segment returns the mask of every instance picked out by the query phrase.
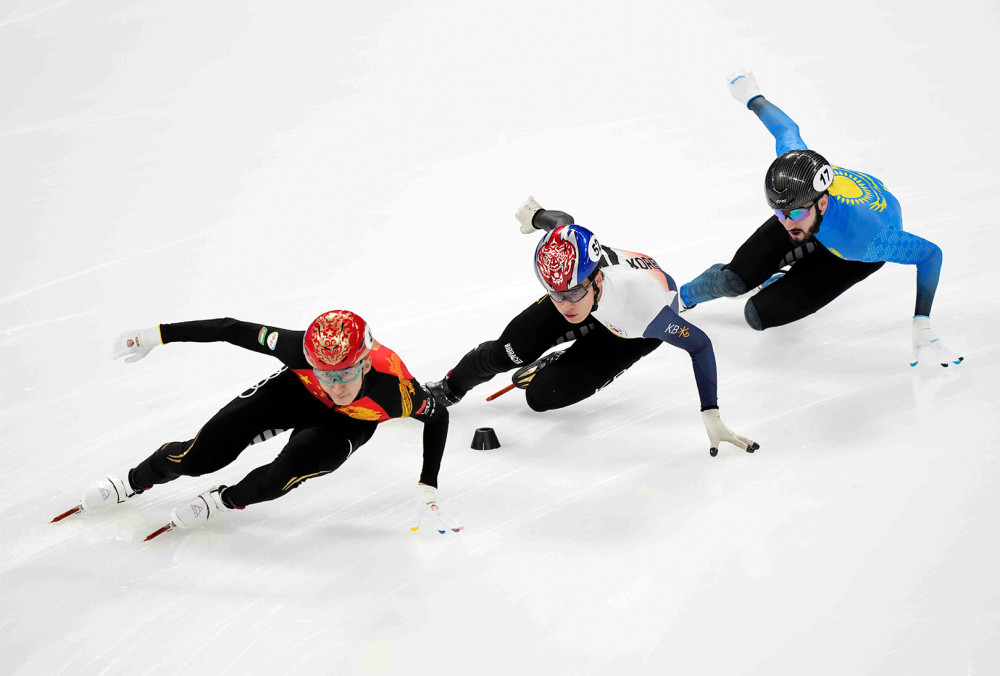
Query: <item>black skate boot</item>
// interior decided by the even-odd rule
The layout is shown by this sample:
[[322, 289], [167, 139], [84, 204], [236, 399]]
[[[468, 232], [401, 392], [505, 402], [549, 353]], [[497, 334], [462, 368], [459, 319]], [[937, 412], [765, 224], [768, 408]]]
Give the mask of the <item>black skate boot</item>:
[[546, 355], [516, 371], [512, 377], [513, 384], [520, 389], [525, 389], [532, 381], [539, 371], [556, 360], [564, 354], [566, 350], [560, 350]]
[[446, 407], [456, 404], [461, 401], [464, 395], [460, 395], [453, 392], [448, 383], [448, 376], [445, 376], [442, 380], [423, 383], [426, 389], [431, 395]]

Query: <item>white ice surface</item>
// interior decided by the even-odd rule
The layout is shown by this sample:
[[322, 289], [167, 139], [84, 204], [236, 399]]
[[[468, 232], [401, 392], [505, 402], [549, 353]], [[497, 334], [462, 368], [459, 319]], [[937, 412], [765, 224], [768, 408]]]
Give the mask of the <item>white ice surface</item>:
[[[994, 0], [928, 6], [910, 2], [624, 2], [201, 2], [6, 0], [0, 7], [0, 210], [4, 254], [0, 272], [0, 664], [14, 674], [703, 674], [998, 674], [1000, 667], [999, 303], [996, 290], [1000, 179], [997, 125], [1000, 12]], [[946, 259], [932, 319], [940, 338], [967, 358], [961, 368], [907, 367], [915, 270], [891, 264], [812, 318], [758, 335], [743, 324], [740, 304], [720, 299], [691, 314], [716, 344], [723, 417], [763, 446], [754, 456], [727, 448], [710, 459], [687, 354], [663, 347], [599, 394], [568, 410], [534, 415], [516, 391], [488, 405], [483, 397], [509, 381], [498, 377], [455, 408], [441, 480], [441, 502], [467, 525], [457, 537], [408, 530], [420, 460], [419, 423], [391, 421], [336, 474], [196, 531], [141, 542], [178, 500], [240, 477], [279, 452], [283, 437], [253, 448], [218, 474], [158, 487], [115, 515], [50, 523], [99, 474], [131, 467], [164, 441], [188, 439], [224, 402], [274, 369], [275, 361], [225, 345], [169, 345], [131, 366], [109, 360], [110, 339], [122, 329], [223, 315], [299, 329], [326, 308], [349, 307], [364, 315], [421, 380], [437, 378], [540, 293], [529, 266], [534, 239], [520, 235], [512, 213], [526, 194], [573, 214], [609, 244], [650, 253], [681, 282], [722, 260], [767, 216], [759, 185], [774, 144], [759, 121], [730, 98], [722, 82], [733, 67], [753, 67], [764, 92], [800, 124], [804, 140], [836, 163], [875, 174], [901, 199], [907, 228], [941, 245]], [[469, 450], [474, 427], [494, 426], [504, 447], [488, 454]]]

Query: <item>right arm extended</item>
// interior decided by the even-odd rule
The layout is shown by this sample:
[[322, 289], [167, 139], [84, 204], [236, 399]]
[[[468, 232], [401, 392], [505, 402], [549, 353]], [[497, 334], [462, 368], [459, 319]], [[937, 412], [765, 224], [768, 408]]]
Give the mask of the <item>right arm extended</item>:
[[125, 362], [133, 362], [144, 357], [157, 345], [175, 342], [226, 342], [249, 350], [276, 357], [289, 366], [300, 366], [305, 363], [302, 348], [304, 332], [290, 330], [237, 320], [232, 318], [213, 319], [161, 324], [156, 327], [128, 331], [118, 335], [114, 341], [112, 358], [126, 356]]
[[734, 98], [756, 114], [776, 140], [776, 152], [779, 156], [791, 150], [808, 149], [799, 133], [799, 129], [795, 122], [774, 104], [766, 100], [760, 92], [754, 76], [750, 71], [737, 71], [729, 76], [728, 85], [730, 92]]

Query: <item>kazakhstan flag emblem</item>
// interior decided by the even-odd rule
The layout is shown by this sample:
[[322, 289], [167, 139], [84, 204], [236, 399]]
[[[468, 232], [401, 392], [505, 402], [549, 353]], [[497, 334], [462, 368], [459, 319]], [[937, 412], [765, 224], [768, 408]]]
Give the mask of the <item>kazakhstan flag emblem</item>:
[[833, 166], [835, 176], [829, 191], [830, 195], [842, 203], [853, 204], [867, 204], [870, 210], [882, 212], [888, 206], [883, 193], [884, 185], [877, 179], [867, 174]]

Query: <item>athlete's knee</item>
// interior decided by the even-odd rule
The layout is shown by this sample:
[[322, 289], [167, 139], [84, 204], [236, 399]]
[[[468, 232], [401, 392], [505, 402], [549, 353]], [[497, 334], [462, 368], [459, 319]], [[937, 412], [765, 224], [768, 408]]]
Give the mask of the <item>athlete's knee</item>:
[[575, 404], [592, 395], [598, 388], [588, 389], [588, 385], [580, 383], [582, 376], [566, 372], [558, 373], [549, 367], [541, 371], [531, 382], [525, 390], [525, 398], [529, 408], [537, 412], [544, 412], [564, 408]]
[[530, 409], [536, 412], [544, 412], [552, 410], [551, 400], [547, 397], [534, 395], [530, 387], [525, 392], [525, 400]]
[[717, 272], [714, 279], [714, 285], [715, 291], [719, 296], [728, 297], [735, 297], [747, 292], [749, 288], [739, 275], [729, 268], [722, 267]]
[[762, 331], [766, 328], [752, 299], [751, 299], [746, 302], [744, 309], [744, 315], [747, 323], [753, 330]]
[[542, 412], [563, 408], [579, 400], [574, 391], [566, 387], [566, 381], [562, 379], [549, 377], [544, 379], [544, 369], [531, 383], [525, 390], [526, 403], [533, 411]]
[[545, 412], [562, 408], [569, 406], [579, 401], [579, 397], [573, 397], [569, 398], [557, 392], [537, 392], [533, 393], [530, 387], [525, 390], [526, 396], [526, 403], [534, 412]]

